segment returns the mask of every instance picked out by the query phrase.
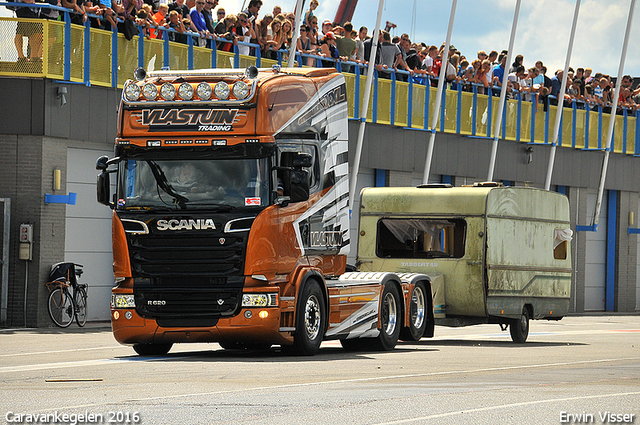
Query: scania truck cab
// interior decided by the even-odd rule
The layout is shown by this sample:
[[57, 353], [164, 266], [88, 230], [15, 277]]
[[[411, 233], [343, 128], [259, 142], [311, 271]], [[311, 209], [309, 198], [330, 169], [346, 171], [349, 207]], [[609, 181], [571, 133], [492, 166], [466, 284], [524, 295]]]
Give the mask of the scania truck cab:
[[98, 158], [98, 201], [113, 208], [113, 255], [116, 284], [112, 292], [111, 319], [115, 340], [132, 346], [139, 354], [163, 354], [176, 342], [217, 342], [225, 348], [282, 346], [286, 350], [309, 355], [317, 352], [323, 338], [341, 339], [347, 348], [363, 345], [391, 350], [401, 334], [418, 338], [434, 326], [429, 279], [420, 274], [368, 273], [345, 273], [349, 242], [347, 102], [344, 77], [332, 69], [250, 69], [136, 72], [137, 80], [129, 80], [124, 86], [120, 108], [114, 158]]

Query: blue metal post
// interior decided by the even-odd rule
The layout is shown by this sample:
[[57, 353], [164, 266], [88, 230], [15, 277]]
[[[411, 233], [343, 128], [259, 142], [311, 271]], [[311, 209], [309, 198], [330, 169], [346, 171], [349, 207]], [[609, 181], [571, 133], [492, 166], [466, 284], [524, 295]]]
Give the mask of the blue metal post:
[[194, 67], [193, 62], [193, 37], [194, 36], [190, 35], [186, 38], [188, 39], [188, 69], [192, 71]]
[[591, 111], [587, 103], [586, 105], [585, 126], [585, 149], [589, 149], [589, 142], [590, 122], [590, 113]]
[[617, 196], [618, 192], [614, 190], [608, 190], [608, 204], [607, 233], [606, 276], [605, 295], [606, 311], [614, 311], [615, 303], [615, 272], [616, 250], [616, 244], [617, 210]]
[[144, 32], [144, 28], [140, 26], [137, 26], [138, 30], [138, 66], [144, 68], [144, 41], [145, 37]]
[[413, 79], [412, 75], [409, 75], [408, 78], [409, 86], [408, 90], [408, 94], [407, 123], [407, 127], [411, 128], [412, 126], [412, 120], [413, 98]]
[[522, 94], [518, 93], [517, 114], [516, 136], [516, 140], [519, 141], [521, 140], [521, 128], [522, 106]]
[[623, 132], [622, 137], [623, 141], [622, 148], [622, 153], [626, 154], [627, 148], [627, 139], [628, 119], [628, 115], [627, 110], [625, 107], [623, 110]]
[[442, 91], [442, 95], [440, 111], [440, 131], [443, 132], [445, 131], [445, 122], [446, 100], [447, 90], [446, 85]]
[[376, 169], [375, 172], [375, 187], [385, 187], [387, 186], [386, 177], [386, 171], [382, 169]]
[[83, 71], [84, 82], [86, 86], [90, 86], [90, 62], [91, 44], [90, 23], [89, 19], [85, 22], [84, 35], [84, 73]]
[[598, 149], [602, 149], [602, 127], [603, 113], [603, 108], [599, 104], [598, 109]]
[[391, 85], [390, 108], [390, 115], [389, 120], [391, 125], [395, 125], [395, 117], [396, 101], [395, 103], [396, 97], [396, 72], [391, 72]]
[[168, 68], [170, 67], [170, 50], [169, 39], [169, 35], [168, 31], [163, 31], [163, 67]]
[[472, 110], [473, 111], [472, 116], [472, 127], [471, 132], [472, 136], [476, 136], [477, 116], [478, 113], [477, 108], [477, 97], [478, 95], [477, 90], [477, 86], [474, 84], [472, 85], [473, 89]]
[[572, 145], [571, 143], [572, 148], [576, 148], [576, 144], [577, 114], [577, 103], [574, 98], [572, 102]]
[[535, 142], [535, 122], [537, 111], [538, 103], [535, 96], [534, 98], [533, 96], [532, 102], [531, 113], [530, 134], [530, 142]]
[[430, 81], [428, 78], [426, 81], [425, 94], [424, 107], [423, 128], [428, 130], [429, 126], [429, 117], [430, 95], [430, 87], [431, 89]]
[[240, 64], [239, 57], [239, 49], [237, 45], [234, 45], [234, 68], [236, 68], [236, 69], [240, 67], [239, 62]]
[[462, 98], [462, 85], [458, 84], [457, 102], [456, 113], [456, 133], [460, 135], [461, 129], [461, 120], [462, 112], [461, 108]]
[[117, 26], [112, 27], [112, 50], [111, 63], [112, 73], [111, 71], [112, 79], [111, 84], [113, 89], [117, 87], [118, 75], [118, 37]]
[[355, 65], [355, 82], [354, 87], [355, 85], [354, 92], [355, 90], [354, 97], [354, 118], [356, 118], [360, 117], [360, 69], [359, 65]]
[[372, 115], [372, 121], [373, 123], [377, 123], [378, 100], [378, 73], [376, 69], [374, 69], [374, 81], [372, 82], [373, 88], [373, 94]]
[[489, 87], [488, 94], [487, 119], [487, 137], [491, 137], [491, 132], [493, 127], [492, 124], [493, 92], [492, 87]]
[[63, 80], [70, 81], [71, 62], [70, 58], [71, 54], [71, 27], [70, 16], [69, 12], [65, 11], [64, 13], [65, 21], [64, 49], [64, 63]]

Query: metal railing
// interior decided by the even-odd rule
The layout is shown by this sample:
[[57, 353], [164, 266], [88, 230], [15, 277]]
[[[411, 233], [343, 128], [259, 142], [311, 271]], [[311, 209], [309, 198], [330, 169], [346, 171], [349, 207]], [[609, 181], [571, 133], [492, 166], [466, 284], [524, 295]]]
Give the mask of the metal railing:
[[[284, 50], [277, 51], [277, 60], [262, 58], [258, 44], [238, 42], [251, 48], [255, 56], [240, 55], [237, 45], [229, 52], [198, 46], [199, 34], [186, 32], [187, 44], [169, 41], [169, 33], [175, 30], [162, 28], [163, 40], [144, 37], [143, 29], [139, 27], [139, 34], [128, 40], [115, 29], [108, 31], [92, 28], [88, 20], [84, 25], [75, 25], [66, 20], [0, 18], [0, 59], [0, 76], [44, 77], [73, 83], [121, 88], [137, 66], [152, 69], [168, 68], [173, 69], [240, 68], [252, 65], [263, 67], [286, 63], [288, 52]], [[428, 78], [412, 76], [408, 72], [391, 70], [383, 76], [374, 71], [373, 92], [366, 121], [417, 130], [429, 130], [430, 117], [435, 103], [436, 89]], [[478, 94], [478, 85], [472, 85], [472, 91], [465, 91], [459, 83], [457, 90], [444, 90], [438, 127], [439, 131], [481, 138], [492, 138], [498, 109], [499, 91], [488, 87], [488, 94]], [[550, 125], [555, 119], [557, 106], [523, 100], [517, 93], [505, 106], [500, 137], [504, 139], [537, 144], [551, 144]], [[579, 103], [573, 102], [571, 107], [565, 107], [558, 146], [589, 150], [605, 150], [603, 129], [607, 128], [611, 115], [603, 112], [601, 107], [595, 110], [583, 109]], [[346, 65], [349, 72], [343, 72], [347, 83], [349, 118], [359, 119], [366, 78], [366, 64], [340, 61], [308, 54], [296, 53], [297, 67], [312, 61], [317, 66], [332, 65], [340, 72]], [[616, 117], [612, 152], [640, 155], [640, 111], [630, 112], [623, 108]], [[42, 59], [34, 61], [19, 61], [14, 41], [18, 22], [23, 33], [35, 34], [42, 39]], [[29, 44], [29, 36], [23, 36], [23, 47], [26, 51]], [[23, 3], [0, 3], [0, 5], [26, 5]], [[58, 8], [64, 14], [70, 13], [68, 9]], [[46, 4], [28, 6], [53, 7]], [[230, 42], [218, 38], [218, 42]]]

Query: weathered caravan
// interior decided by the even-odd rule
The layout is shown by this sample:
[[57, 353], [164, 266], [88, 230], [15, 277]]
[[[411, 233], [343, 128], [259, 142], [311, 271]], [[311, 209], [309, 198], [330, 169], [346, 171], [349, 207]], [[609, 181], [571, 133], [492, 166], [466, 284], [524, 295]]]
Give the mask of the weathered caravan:
[[512, 340], [524, 343], [529, 333], [529, 319], [560, 319], [568, 313], [572, 282], [570, 246], [571, 236], [568, 201], [565, 195], [532, 188], [505, 187], [492, 184], [469, 187], [458, 187], [425, 185], [417, 188], [371, 188], [363, 190], [362, 195], [358, 255], [358, 266], [361, 271], [392, 270], [399, 272], [420, 272], [430, 276], [433, 290], [436, 324], [454, 326], [487, 323], [499, 323], [504, 331], [509, 324]]

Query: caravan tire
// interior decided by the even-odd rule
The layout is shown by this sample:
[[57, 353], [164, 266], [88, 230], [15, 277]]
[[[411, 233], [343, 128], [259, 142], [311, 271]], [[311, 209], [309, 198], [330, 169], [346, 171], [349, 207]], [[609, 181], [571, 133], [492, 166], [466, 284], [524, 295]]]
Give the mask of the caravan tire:
[[528, 337], [529, 329], [529, 323], [530, 317], [528, 308], [523, 306], [522, 316], [510, 323], [509, 328], [512, 340], [517, 343], [524, 343]]

